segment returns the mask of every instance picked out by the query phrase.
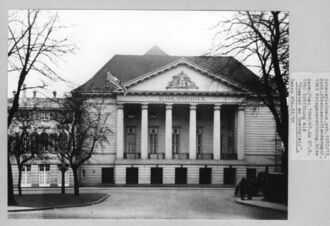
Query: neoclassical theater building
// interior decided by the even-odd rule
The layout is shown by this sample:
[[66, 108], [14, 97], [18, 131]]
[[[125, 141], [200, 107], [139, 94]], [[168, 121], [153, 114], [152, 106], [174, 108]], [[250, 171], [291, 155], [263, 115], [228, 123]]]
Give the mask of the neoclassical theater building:
[[[153, 47], [143, 55], [116, 55], [111, 59], [92, 77], [77, 89], [88, 96], [89, 100], [96, 104], [103, 102], [105, 112], [110, 113], [108, 124], [112, 132], [106, 144], [99, 146], [91, 158], [80, 168], [80, 183], [84, 186], [137, 184], [141, 185], [158, 184], [168, 185], [183, 184], [193, 185], [200, 184], [237, 184], [242, 177], [256, 177], [257, 173], [265, 170], [274, 171], [279, 170], [279, 154], [281, 143], [276, 132], [275, 122], [269, 110], [252, 92], [257, 84], [258, 77], [233, 57], [215, 56], [170, 56], [157, 47]], [[107, 81], [107, 72], [117, 77], [125, 86], [127, 90], [126, 96], [121, 89]]]

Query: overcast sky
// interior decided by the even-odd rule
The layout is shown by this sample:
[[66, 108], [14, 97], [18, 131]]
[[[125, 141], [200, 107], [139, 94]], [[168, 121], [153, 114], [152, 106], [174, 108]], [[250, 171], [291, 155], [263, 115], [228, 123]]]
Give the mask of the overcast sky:
[[[84, 11], [80, 10], [63, 10], [57, 12], [60, 19], [60, 24], [70, 26], [65, 31], [70, 40], [76, 44], [79, 48], [75, 55], [69, 55], [64, 57], [63, 62], [60, 62], [57, 69], [58, 74], [68, 80], [72, 81], [75, 85], [69, 85], [62, 82], [54, 82], [50, 83], [46, 90], [39, 90], [37, 95], [40, 96], [50, 95], [53, 90], [57, 91], [59, 96], [77, 86], [82, 84], [92, 77], [100, 68], [116, 54], [123, 54], [142, 55], [150, 49], [153, 45], [157, 45], [169, 55], [201, 55], [207, 52], [211, 48], [215, 30], [210, 28], [221, 19], [228, 18], [233, 12], [209, 11], [141, 11], [95, 10]], [[8, 95], [11, 96], [13, 91], [17, 85], [17, 75], [9, 74], [8, 83]], [[35, 85], [39, 80], [33, 79], [37, 76], [30, 76], [26, 81], [27, 85]], [[32, 90], [28, 90], [28, 96], [32, 96]]]

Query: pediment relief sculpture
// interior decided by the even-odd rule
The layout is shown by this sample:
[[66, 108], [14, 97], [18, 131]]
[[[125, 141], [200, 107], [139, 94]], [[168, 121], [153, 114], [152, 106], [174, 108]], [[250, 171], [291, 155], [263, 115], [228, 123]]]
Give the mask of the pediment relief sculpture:
[[174, 75], [166, 88], [167, 89], [173, 88], [182, 89], [198, 89], [198, 88], [195, 83], [191, 81], [190, 77], [186, 75], [182, 70], [178, 75]]

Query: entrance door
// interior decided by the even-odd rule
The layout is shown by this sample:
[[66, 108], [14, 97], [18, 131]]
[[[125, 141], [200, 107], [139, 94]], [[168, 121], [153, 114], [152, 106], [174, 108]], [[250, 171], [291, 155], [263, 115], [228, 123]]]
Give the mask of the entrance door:
[[236, 178], [236, 169], [234, 168], [224, 168], [224, 184], [232, 185], [235, 184]]
[[151, 168], [151, 184], [163, 184], [163, 168], [158, 168], [155, 167]]
[[138, 168], [136, 167], [129, 167], [131, 168], [126, 168], [126, 184], [138, 184]]
[[114, 168], [110, 167], [108, 168], [102, 168], [102, 184], [114, 184]]
[[199, 183], [202, 184], [211, 184], [211, 177], [212, 173], [211, 175], [212, 169], [210, 168], [200, 168], [199, 171], [200, 171], [199, 174], [200, 172]]
[[175, 168], [175, 184], [187, 184], [187, 168]]

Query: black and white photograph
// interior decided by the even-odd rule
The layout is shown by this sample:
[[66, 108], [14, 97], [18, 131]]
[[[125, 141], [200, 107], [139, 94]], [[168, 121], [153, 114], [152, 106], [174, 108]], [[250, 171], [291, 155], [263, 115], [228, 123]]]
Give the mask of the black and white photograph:
[[288, 142], [289, 21], [289, 12], [277, 10], [257, 11], [248, 10], [230, 11], [208, 10], [57, 10], [31, 9], [8, 9], [7, 135], [8, 187], [8, 219], [115, 219], [248, 220], [288, 220]]

